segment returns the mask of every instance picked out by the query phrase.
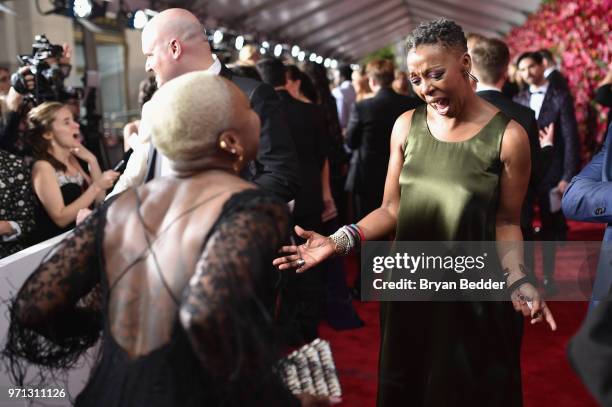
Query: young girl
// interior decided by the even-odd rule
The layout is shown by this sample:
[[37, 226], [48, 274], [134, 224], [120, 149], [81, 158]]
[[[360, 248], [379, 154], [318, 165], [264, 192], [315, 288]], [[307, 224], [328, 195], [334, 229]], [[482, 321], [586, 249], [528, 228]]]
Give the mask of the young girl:
[[[32, 181], [35, 194], [40, 204], [36, 211], [37, 241], [45, 240], [69, 230], [74, 227], [78, 211], [104, 199], [105, 191], [112, 186], [119, 174], [113, 171], [102, 172], [95, 156], [79, 142], [79, 124], [74, 121], [71, 111], [66, 105], [55, 102], [46, 102], [31, 110], [28, 116], [29, 134], [35, 160], [32, 171]], [[77, 158], [88, 164], [89, 176], [82, 168]]]

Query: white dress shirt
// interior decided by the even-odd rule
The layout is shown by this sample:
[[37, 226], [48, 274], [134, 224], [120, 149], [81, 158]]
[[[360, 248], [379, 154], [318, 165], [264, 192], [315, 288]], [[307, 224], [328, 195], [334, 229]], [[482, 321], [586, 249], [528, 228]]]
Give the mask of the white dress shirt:
[[530, 94], [530, 109], [534, 110], [536, 119], [538, 118], [540, 113], [543, 102], [549, 85], [547, 81], [545, 84], [539, 87], [536, 87], [532, 85], [529, 88]]
[[333, 89], [332, 94], [336, 100], [337, 107], [340, 125], [343, 130], [347, 127], [349, 119], [350, 112], [352, 107], [356, 100], [356, 93], [350, 81], [346, 80], [341, 83], [339, 87]]
[[[106, 199], [114, 195], [121, 193], [131, 187], [142, 185], [145, 181], [148, 169], [149, 155], [151, 151], [150, 134], [150, 130], [147, 119], [149, 101], [143, 105], [142, 116], [139, 127], [138, 137], [134, 138], [130, 138], [129, 142], [133, 152], [128, 161], [126, 168], [113, 189]], [[158, 151], [155, 163], [155, 177], [168, 175], [172, 173], [169, 160]], [[222, 65], [219, 60], [213, 55], [214, 63], [205, 71], [217, 75], [221, 72]]]
[[497, 88], [498, 87], [488, 85], [481, 82], [479, 82], [477, 83], [476, 92], [485, 91], [494, 91], [501, 92], [501, 89]]

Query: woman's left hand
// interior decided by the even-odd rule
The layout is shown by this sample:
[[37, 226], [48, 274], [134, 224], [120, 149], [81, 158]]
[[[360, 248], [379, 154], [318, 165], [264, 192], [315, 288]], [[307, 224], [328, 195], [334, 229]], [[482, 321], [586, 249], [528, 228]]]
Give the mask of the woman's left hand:
[[511, 293], [511, 299], [514, 307], [517, 312], [522, 312], [525, 317], [531, 317], [531, 324], [533, 324], [545, 321], [548, 323], [552, 331], [555, 331], [557, 327], [554, 317], [544, 300], [540, 295], [537, 289], [530, 283], [524, 283]]

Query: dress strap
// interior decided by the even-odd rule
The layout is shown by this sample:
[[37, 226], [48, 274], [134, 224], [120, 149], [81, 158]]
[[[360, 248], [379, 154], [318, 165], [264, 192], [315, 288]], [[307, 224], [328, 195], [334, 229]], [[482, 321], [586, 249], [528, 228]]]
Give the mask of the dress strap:
[[499, 154], [501, 154], [501, 145], [506, 128], [511, 119], [505, 113], [500, 110], [494, 116], [489, 122], [480, 132], [488, 131], [489, 134], [495, 135], [495, 145]]

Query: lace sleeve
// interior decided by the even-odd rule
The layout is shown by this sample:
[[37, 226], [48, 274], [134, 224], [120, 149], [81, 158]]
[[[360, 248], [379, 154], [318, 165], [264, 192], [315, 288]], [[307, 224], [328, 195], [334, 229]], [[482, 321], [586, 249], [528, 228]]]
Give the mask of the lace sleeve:
[[[29, 277], [9, 305], [10, 321], [6, 345], [3, 351], [3, 356], [16, 383], [23, 384], [28, 363], [51, 369], [69, 369], [87, 349], [97, 341], [101, 327], [101, 301], [99, 279], [99, 270], [96, 253], [96, 235], [104, 210], [99, 210], [90, 216], [48, 254], [37, 269]], [[40, 381], [44, 381], [42, 373]]]
[[285, 204], [275, 200], [240, 209], [226, 217], [219, 223], [210, 237], [199, 260], [195, 273], [183, 295], [180, 313], [180, 320], [201, 363], [218, 385], [218, 389], [229, 405], [252, 405], [254, 397], [258, 405], [278, 405], [275, 400], [280, 400], [285, 391], [272, 369], [278, 358], [273, 325], [272, 310], [274, 306], [274, 285], [278, 278], [278, 272], [270, 265], [281, 245], [288, 239], [289, 216]]

